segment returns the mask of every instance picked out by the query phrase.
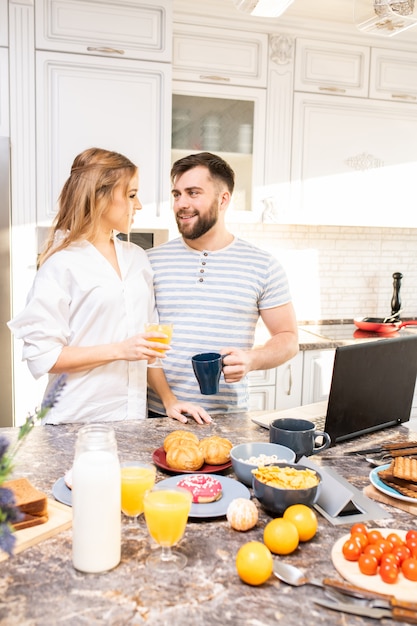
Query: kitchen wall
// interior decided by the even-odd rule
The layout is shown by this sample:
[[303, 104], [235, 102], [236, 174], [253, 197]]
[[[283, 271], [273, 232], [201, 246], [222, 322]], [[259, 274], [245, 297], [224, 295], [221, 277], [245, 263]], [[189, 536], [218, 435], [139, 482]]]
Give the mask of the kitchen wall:
[[417, 316], [417, 229], [383, 228], [263, 224], [230, 224], [229, 228], [236, 234], [273, 253], [283, 264], [288, 274], [298, 321], [315, 320], [346, 319], [368, 316], [385, 316], [391, 313], [390, 305], [393, 289], [392, 273], [398, 271], [403, 274], [400, 294], [403, 308], [402, 318]]

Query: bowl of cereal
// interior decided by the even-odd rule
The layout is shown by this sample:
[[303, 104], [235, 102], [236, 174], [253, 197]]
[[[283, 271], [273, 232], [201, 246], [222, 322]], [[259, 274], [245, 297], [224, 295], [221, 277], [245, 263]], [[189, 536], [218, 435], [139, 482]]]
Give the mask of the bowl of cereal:
[[239, 481], [252, 488], [252, 470], [272, 464], [283, 462], [291, 463], [295, 461], [295, 453], [290, 449], [279, 444], [271, 443], [254, 442], [239, 444], [233, 447], [230, 452], [232, 467]]
[[253, 471], [252, 485], [255, 496], [265, 510], [275, 515], [281, 515], [291, 505], [298, 504], [313, 505], [317, 500], [322, 479], [319, 473], [303, 465], [287, 463], [279, 463], [262, 468], [258, 468]]

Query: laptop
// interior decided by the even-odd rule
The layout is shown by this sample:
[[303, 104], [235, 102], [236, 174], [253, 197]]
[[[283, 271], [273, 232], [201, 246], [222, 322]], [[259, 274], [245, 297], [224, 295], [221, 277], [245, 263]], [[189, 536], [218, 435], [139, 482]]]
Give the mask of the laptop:
[[327, 401], [253, 417], [251, 421], [268, 429], [271, 421], [279, 417], [300, 417], [314, 421], [318, 430], [326, 431], [331, 439], [331, 445], [408, 421], [410, 416], [417, 374], [417, 334], [351, 344], [336, 348], [329, 396]]

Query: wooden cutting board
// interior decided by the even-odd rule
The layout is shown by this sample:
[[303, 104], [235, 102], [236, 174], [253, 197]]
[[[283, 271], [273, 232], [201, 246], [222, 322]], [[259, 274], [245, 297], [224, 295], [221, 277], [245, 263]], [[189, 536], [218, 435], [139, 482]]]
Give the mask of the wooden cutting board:
[[375, 489], [373, 485], [367, 485], [363, 490], [364, 495], [376, 501], [398, 508], [407, 512], [413, 515], [417, 516], [417, 498], [416, 500], [416, 504], [409, 503], [402, 500], [397, 499], [384, 494], [376, 489]]
[[[405, 579], [402, 573], [400, 573], [397, 582], [393, 584], [384, 583], [378, 573], [374, 576], [366, 576], [360, 572], [357, 562], [350, 562], [345, 559], [342, 553], [342, 547], [344, 543], [350, 535], [346, 534], [337, 541], [333, 546], [331, 555], [333, 563], [336, 569], [342, 577], [352, 584], [367, 590], [394, 596], [399, 600], [406, 601], [415, 602], [417, 595], [417, 582]], [[405, 538], [406, 530], [388, 529], [378, 528], [383, 536], [387, 536], [389, 533], [393, 532], [399, 535], [401, 539]]]
[[[14, 554], [19, 553], [28, 548], [71, 527], [72, 523], [72, 508], [62, 504], [52, 499], [48, 499], [48, 511], [49, 517], [48, 521], [43, 524], [36, 526], [20, 530], [15, 532], [16, 540]], [[0, 562], [7, 560], [9, 557], [5, 552], [0, 551]]]

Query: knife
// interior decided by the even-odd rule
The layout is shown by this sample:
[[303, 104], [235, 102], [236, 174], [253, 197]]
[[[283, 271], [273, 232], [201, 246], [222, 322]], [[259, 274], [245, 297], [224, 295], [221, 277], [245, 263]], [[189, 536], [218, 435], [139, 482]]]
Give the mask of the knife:
[[395, 609], [393, 608], [403, 609], [417, 613], [417, 603], [398, 600], [395, 596], [390, 595], [367, 590], [349, 583], [340, 581], [336, 579], [324, 578], [322, 582], [324, 586], [336, 590], [344, 595], [360, 599], [367, 600], [371, 602], [375, 602], [374, 607], [377, 607], [389, 609]]
[[405, 455], [417, 453], [411, 450], [417, 450], [417, 442], [415, 441], [391, 443], [383, 444], [379, 445], [372, 448], [361, 449], [345, 452], [344, 455], [368, 454], [388, 452], [400, 455], [400, 451]]
[[376, 619], [390, 618], [402, 622], [417, 624], [417, 612], [395, 607], [391, 609], [375, 608], [348, 603], [328, 601], [327, 600], [315, 599], [313, 603], [332, 610], [355, 615], [369, 617]]

